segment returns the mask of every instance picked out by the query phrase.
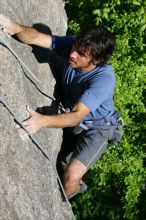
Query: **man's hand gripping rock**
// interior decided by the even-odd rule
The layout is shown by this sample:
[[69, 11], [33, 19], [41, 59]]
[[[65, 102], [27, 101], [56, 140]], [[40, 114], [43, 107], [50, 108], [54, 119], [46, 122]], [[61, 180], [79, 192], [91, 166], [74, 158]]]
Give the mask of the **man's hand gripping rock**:
[[[22, 122], [22, 123], [28, 131], [28, 132], [33, 133], [37, 132], [40, 129], [47, 126], [45, 124], [46, 119], [45, 121], [45, 115], [42, 115], [38, 113], [29, 107], [27, 105], [27, 110], [29, 114], [29, 118], [26, 120]], [[21, 126], [17, 124], [16, 127], [17, 128], [20, 135], [23, 135], [25, 133], [24, 129], [20, 127]]]
[[0, 15], [0, 28], [1, 28], [3, 32], [10, 34], [8, 35], [13, 35], [17, 33], [18, 31], [19, 33], [19, 25], [11, 20], [5, 16], [1, 14]]

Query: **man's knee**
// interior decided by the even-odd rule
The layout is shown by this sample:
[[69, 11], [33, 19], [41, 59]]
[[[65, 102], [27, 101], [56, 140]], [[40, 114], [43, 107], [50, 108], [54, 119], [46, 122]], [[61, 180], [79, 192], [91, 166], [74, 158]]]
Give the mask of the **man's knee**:
[[79, 161], [75, 159], [74, 160], [73, 159], [69, 165], [68, 165], [65, 173], [64, 180], [65, 184], [78, 183], [80, 183], [81, 180], [85, 173], [86, 173], [87, 169], [85, 165]]

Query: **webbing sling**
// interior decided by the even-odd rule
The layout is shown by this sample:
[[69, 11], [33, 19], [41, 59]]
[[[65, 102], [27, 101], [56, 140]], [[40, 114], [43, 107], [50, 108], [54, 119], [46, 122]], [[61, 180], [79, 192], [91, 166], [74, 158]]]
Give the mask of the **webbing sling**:
[[[61, 181], [55, 166], [50, 156], [45, 151], [41, 144], [37, 141], [35, 137], [33, 137], [29, 131], [26, 128], [19, 120], [12, 111], [2, 96], [0, 96], [0, 103], [4, 104], [3, 105], [8, 111], [14, 119], [25, 131], [28, 135], [29, 137], [35, 145], [42, 153], [51, 163], [54, 170], [56, 174], [58, 182], [62, 191], [64, 197], [70, 208], [72, 214], [73, 220], [77, 220], [76, 219], [72, 210], [71, 205], [69, 202], [65, 192]], [[1, 31], [0, 32], [0, 43], [1, 43], [8, 48], [11, 52], [17, 59], [22, 67], [24, 69], [25, 73], [30, 80], [41, 93], [52, 100], [53, 101], [57, 100], [56, 99], [48, 94], [42, 86], [40, 82], [33, 72], [27, 67], [27, 66], [21, 59], [7, 42], [5, 39], [6, 39], [6, 35]], [[59, 107], [61, 111], [66, 112], [66, 111], [60, 103]]]
[[[0, 33], [0, 43], [1, 43], [9, 49], [10, 51], [16, 58], [19, 62], [21, 66], [24, 71], [24, 72], [28, 78], [35, 86], [38, 90], [39, 92], [53, 101], [57, 101], [56, 100], [54, 97], [50, 96], [46, 90], [42, 85], [40, 81], [36, 76], [31, 70], [23, 61], [14, 50], [8, 43], [6, 39], [7, 38], [8, 38], [1, 30]], [[61, 103], [60, 103], [58, 107], [59, 107], [59, 108], [62, 112], [66, 112], [66, 110], [64, 108]]]

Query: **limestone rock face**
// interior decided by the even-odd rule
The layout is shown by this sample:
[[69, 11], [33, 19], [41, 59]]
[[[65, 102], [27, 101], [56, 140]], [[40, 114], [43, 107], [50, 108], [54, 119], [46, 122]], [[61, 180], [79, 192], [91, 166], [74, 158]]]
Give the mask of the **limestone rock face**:
[[[50, 161], [46, 159], [42, 153], [36, 146], [29, 137], [22, 139], [16, 129], [14, 119], [8, 110], [0, 102], [0, 114], [1, 118], [0, 123], [0, 219], [3, 220], [30, 220], [67, 220], [72, 219], [70, 208], [62, 199], [57, 180], [56, 175]], [[21, 121], [29, 117], [26, 109], [26, 105], [30, 106], [34, 109], [45, 106], [49, 106], [52, 101], [39, 92], [39, 91], [31, 81], [26, 76], [22, 67], [14, 55], [4, 45], [0, 43], [0, 96], [4, 98], [6, 102], [16, 116]], [[22, 24], [31, 26], [35, 23], [41, 23], [49, 26], [53, 34], [61, 35], [65, 34], [67, 20], [62, 0], [45, 0], [41, 1], [31, 0], [0, 0], [0, 13]], [[5, 37], [5, 39], [9, 44], [21, 58], [24, 62], [35, 74], [47, 92], [53, 96], [54, 90], [55, 81], [48, 63], [39, 63], [32, 52], [32, 46], [25, 45], [12, 38]], [[60, 146], [62, 135], [62, 131], [59, 129], [42, 129], [34, 135], [39, 142], [51, 158], [54, 164], [56, 163], [56, 159]]]

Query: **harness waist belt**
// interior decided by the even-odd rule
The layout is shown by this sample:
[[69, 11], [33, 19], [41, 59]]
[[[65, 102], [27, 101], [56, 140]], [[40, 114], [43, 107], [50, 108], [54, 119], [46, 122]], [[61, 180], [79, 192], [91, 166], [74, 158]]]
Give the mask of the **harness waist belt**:
[[119, 111], [115, 111], [110, 117], [105, 117], [98, 120], [92, 120], [94, 121], [88, 120], [83, 122], [84, 126], [88, 127], [89, 128], [95, 126], [106, 126], [115, 125], [117, 122], [117, 120], [120, 116]]

